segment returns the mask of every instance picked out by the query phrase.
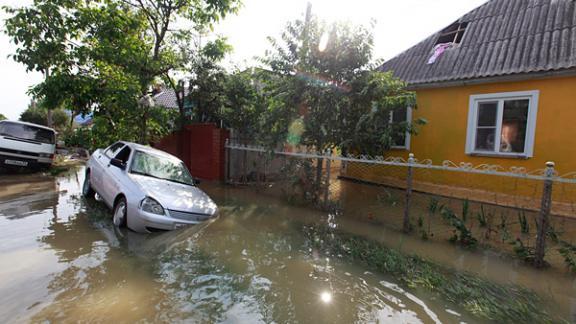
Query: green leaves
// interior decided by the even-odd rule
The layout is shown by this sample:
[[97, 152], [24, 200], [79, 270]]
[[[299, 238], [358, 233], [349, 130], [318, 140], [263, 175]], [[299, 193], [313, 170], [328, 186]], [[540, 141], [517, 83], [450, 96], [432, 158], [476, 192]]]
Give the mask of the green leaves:
[[[165, 78], [175, 71], [186, 69], [191, 57], [181, 54], [191, 36], [191, 30], [174, 28], [172, 24], [177, 20], [185, 20], [196, 30], [202, 30], [225, 15], [236, 10], [239, 2], [235, 0], [102, 0], [86, 1], [64, 0], [35, 0], [31, 6], [19, 8], [2, 8], [12, 16], [6, 22], [6, 32], [18, 46], [13, 58], [30, 69], [45, 73], [45, 80], [31, 89], [30, 93], [42, 101], [47, 109], [66, 108], [77, 114], [94, 112], [96, 129], [103, 142], [109, 141], [109, 135], [116, 139], [132, 137], [143, 127], [145, 136], [140, 141], [150, 141], [158, 134], [166, 132], [166, 114], [151, 110], [139, 109], [138, 99], [147, 93], [160, 77]], [[205, 48], [205, 56], [212, 59], [223, 57], [230, 49], [222, 39], [218, 39]]]
[[270, 78], [267, 84], [267, 95], [275, 105], [281, 105], [285, 112], [284, 125], [277, 130], [285, 135], [290, 123], [301, 115], [304, 119], [305, 130], [300, 144], [311, 145], [320, 150], [337, 147], [341, 148], [344, 152], [355, 151], [375, 155], [380, 155], [391, 146], [392, 139], [407, 132], [417, 132], [416, 124], [406, 123], [390, 124], [390, 111], [402, 107], [415, 107], [415, 95], [405, 89], [405, 84], [388, 73], [377, 72], [376, 68], [379, 61], [372, 61], [373, 36], [371, 31], [365, 27], [342, 23], [329, 24], [312, 15], [308, 21], [297, 20], [288, 24], [279, 39], [270, 38], [271, 48], [260, 61], [267, 66], [276, 77]]

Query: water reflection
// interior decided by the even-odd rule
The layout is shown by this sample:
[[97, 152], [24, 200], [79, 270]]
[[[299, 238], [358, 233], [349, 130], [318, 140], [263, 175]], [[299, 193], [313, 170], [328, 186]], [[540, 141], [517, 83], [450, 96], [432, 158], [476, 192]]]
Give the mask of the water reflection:
[[[0, 264], [12, 265], [0, 268], [0, 322], [28, 321], [39, 322], [83, 321], [130, 322], [215, 322], [342, 323], [389, 322], [431, 323], [470, 321], [459, 309], [424, 293], [399, 286], [394, 278], [369, 272], [361, 266], [326, 257], [313, 248], [314, 244], [303, 235], [302, 228], [308, 222], [328, 223], [331, 228], [352, 228], [370, 237], [381, 237], [385, 240], [399, 239], [379, 228], [367, 229], [358, 224], [354, 225], [341, 214], [326, 215], [307, 209], [294, 207], [242, 190], [210, 186], [205, 188], [221, 207], [221, 218], [203, 228], [195, 227], [159, 234], [145, 235], [117, 229], [112, 225], [110, 212], [99, 202], [87, 203], [78, 196], [84, 173], [80, 170], [75, 174], [34, 185], [36, 189], [17, 195], [18, 189], [3, 187], [11, 195], [10, 200], [20, 199], [32, 205], [26, 218], [19, 218], [5, 211], [0, 218], [0, 231], [8, 234], [0, 243]], [[488, 258], [477, 261], [489, 269]], [[461, 261], [468, 264], [470, 255]], [[414, 243], [403, 242], [407, 248]]]
[[327, 304], [332, 302], [332, 294], [329, 292], [322, 292], [320, 296], [321, 301]]

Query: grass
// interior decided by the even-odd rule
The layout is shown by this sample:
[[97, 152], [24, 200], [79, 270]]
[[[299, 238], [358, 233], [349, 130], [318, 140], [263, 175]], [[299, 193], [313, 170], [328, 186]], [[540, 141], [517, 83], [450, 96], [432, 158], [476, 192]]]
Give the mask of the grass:
[[83, 161], [79, 160], [73, 160], [67, 161], [61, 156], [57, 156], [54, 161], [48, 172], [51, 176], [57, 176], [84, 163]]
[[374, 270], [391, 275], [401, 283], [413, 289], [424, 289], [437, 294], [445, 300], [457, 305], [461, 308], [480, 319], [504, 323], [535, 322], [542, 323], [553, 322], [552, 318], [543, 308], [542, 302], [534, 292], [517, 286], [496, 284], [481, 278], [465, 273], [455, 272], [413, 255], [407, 255], [383, 245], [377, 242], [353, 235], [331, 230], [323, 226], [311, 226], [305, 228], [306, 236], [314, 246], [325, 253], [358, 263], [359, 262]]

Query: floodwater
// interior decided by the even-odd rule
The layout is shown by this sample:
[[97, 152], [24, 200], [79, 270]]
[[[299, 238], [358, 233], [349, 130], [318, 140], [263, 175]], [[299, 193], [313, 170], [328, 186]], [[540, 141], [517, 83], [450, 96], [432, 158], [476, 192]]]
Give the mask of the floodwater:
[[536, 272], [486, 253], [475, 254], [447, 245], [426, 244], [384, 228], [341, 215], [336, 218], [321, 212], [287, 205], [283, 201], [257, 194], [249, 190], [206, 184], [201, 185], [221, 207], [222, 215], [218, 220], [202, 228], [191, 228], [159, 234], [147, 235], [114, 229], [110, 214], [98, 201], [85, 202], [79, 195], [84, 173], [80, 170], [55, 178], [33, 175], [3, 176], [0, 181], [0, 322], [140, 322], [315, 323], [390, 322], [395, 323], [455, 323], [476, 321], [453, 305], [425, 293], [412, 291], [398, 284], [393, 277], [371, 272], [362, 266], [326, 257], [313, 249], [302, 232], [305, 223], [330, 223], [338, 228], [376, 239], [411, 253], [422, 253], [446, 266], [474, 272], [493, 280], [516, 283], [534, 289], [552, 304], [560, 303], [559, 310], [565, 318], [569, 318], [575, 294], [572, 276], [553, 272]]

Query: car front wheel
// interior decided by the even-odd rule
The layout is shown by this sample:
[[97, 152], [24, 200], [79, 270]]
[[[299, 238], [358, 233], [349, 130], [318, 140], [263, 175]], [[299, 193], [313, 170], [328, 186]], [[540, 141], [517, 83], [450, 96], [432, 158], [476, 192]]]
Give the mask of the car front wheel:
[[95, 194], [95, 192], [92, 187], [90, 181], [90, 173], [86, 173], [86, 174], [82, 189], [82, 193], [85, 198], [94, 198]]
[[114, 211], [113, 222], [115, 226], [120, 227], [125, 227], [127, 222], [127, 206], [125, 198], [121, 197], [117, 202], [115, 206]]

